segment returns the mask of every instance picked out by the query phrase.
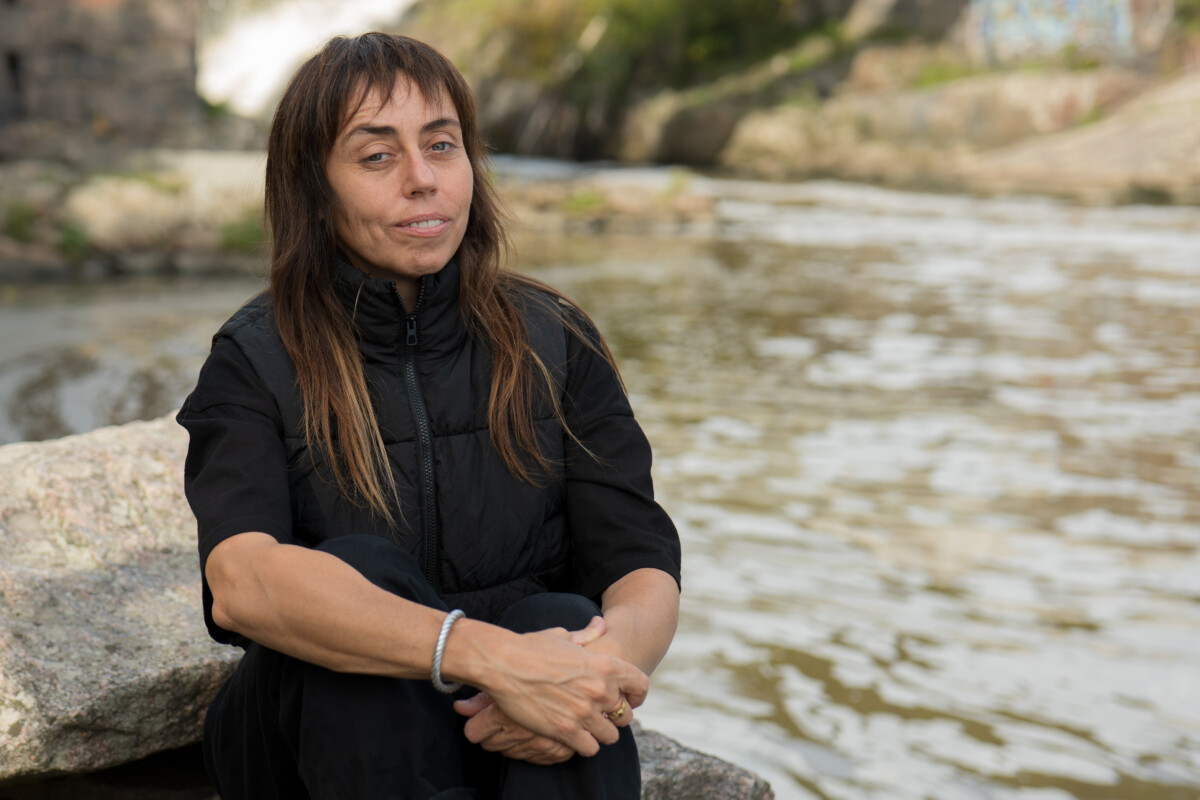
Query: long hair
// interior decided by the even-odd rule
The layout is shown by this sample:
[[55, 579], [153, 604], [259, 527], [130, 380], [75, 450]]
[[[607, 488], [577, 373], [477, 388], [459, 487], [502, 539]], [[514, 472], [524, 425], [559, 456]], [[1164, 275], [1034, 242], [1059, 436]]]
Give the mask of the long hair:
[[[509, 470], [523, 480], [536, 484], [555, 467], [539, 447], [534, 427], [535, 399], [545, 398], [568, 436], [572, 437], [549, 371], [534, 351], [514, 297], [524, 289], [535, 289], [565, 303], [560, 293], [533, 279], [501, 269], [507, 243], [501, 210], [487, 170], [484, 144], [470, 87], [456, 68], [431, 46], [406, 37], [371, 32], [354, 38], [336, 37], [297, 70], [280, 101], [269, 132], [264, 207], [271, 234], [270, 288], [279, 336], [295, 367], [304, 410], [304, 434], [310, 448], [324, 452], [340, 492], [354, 502], [363, 502], [392, 525], [396, 525], [397, 496], [355, 341], [355, 324], [333, 290], [338, 246], [333, 217], [342, 211], [325, 173], [325, 162], [341, 129], [371, 92], [388, 97], [400, 76], [409, 81], [427, 99], [448, 97], [457, 111], [474, 181], [468, 224], [456, 255], [461, 271], [459, 310], [469, 335], [488, 349], [494, 364], [487, 411], [491, 441]], [[563, 321], [579, 335], [584, 315], [573, 305]], [[584, 335], [583, 340], [613, 363], [603, 340]]]

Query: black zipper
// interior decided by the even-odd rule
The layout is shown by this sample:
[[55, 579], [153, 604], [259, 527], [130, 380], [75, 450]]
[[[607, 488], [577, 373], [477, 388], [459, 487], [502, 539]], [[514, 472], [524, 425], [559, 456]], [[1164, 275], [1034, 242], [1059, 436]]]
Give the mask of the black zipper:
[[[418, 377], [416, 365], [418, 342], [417, 311], [405, 314], [405, 344], [403, 349], [402, 370], [407, 389], [410, 408], [416, 428], [420, 466], [419, 492], [421, 505], [422, 531], [424, 546], [424, 575], [436, 591], [439, 587], [438, 574], [438, 536], [434, 465], [431, 428]], [[397, 290], [397, 297], [403, 310], [404, 306]], [[419, 295], [415, 308], [420, 308], [421, 300]]]

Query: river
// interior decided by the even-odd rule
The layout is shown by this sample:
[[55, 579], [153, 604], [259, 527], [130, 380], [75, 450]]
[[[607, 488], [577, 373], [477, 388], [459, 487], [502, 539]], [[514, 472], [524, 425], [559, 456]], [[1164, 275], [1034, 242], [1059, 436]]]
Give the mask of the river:
[[[638, 716], [645, 725], [756, 771], [771, 780], [779, 800], [1192, 800], [1200, 790], [1200, 210], [1162, 207], [1084, 208], [1041, 199], [991, 199], [913, 194], [834, 183], [764, 184], [696, 178], [699, 188], [718, 197], [715, 225], [641, 235], [518, 236], [521, 266], [572, 295], [594, 315], [618, 355], [637, 413], [656, 449], [656, 489], [681, 530], [686, 585], [680, 631]], [[75, 287], [25, 285], [0, 288], [0, 441], [51, 436], [171, 410], [188, 390], [215, 326], [259, 284], [251, 278], [133, 280]]]

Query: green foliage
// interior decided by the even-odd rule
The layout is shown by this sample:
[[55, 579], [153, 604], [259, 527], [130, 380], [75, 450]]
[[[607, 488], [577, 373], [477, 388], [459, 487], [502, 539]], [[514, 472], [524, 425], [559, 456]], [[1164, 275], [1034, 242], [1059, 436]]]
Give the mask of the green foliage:
[[781, 54], [787, 59], [787, 72], [794, 73], [806, 71], [828, 61], [842, 53], [846, 47], [839, 24], [830, 24], [807, 36], [795, 47]]
[[1100, 105], [1095, 105], [1075, 123], [1076, 127], [1080, 127], [1096, 123], [1105, 117], [1105, 111]]
[[866, 41], [875, 44], [895, 44], [907, 42], [914, 39], [914, 35], [911, 29], [905, 26], [897, 24], [885, 24], [871, 31], [867, 37]]
[[1200, 0], [1176, 0], [1175, 5], [1175, 19], [1187, 33], [1196, 33], [1200, 32]]
[[795, 44], [805, 31], [791, 8], [797, 0], [652, 0], [532, 0], [518, 4], [503, 0], [459, 0], [465, 9], [487, 16], [490, 30], [504, 31], [511, 39], [502, 68], [511, 74], [584, 85], [605, 95], [620, 93], [633, 82], [650, 87], [684, 88], [762, 59]]
[[670, 178], [667, 186], [663, 192], [662, 197], [668, 199], [678, 196], [686, 192], [691, 184], [692, 178], [691, 173], [685, 169], [675, 167], [670, 170]]
[[209, 122], [215, 122], [225, 118], [231, 115], [231, 111], [228, 103], [224, 102], [214, 103], [205, 98], [201, 97], [202, 106], [205, 119]]
[[805, 84], [790, 92], [782, 104], [789, 107], [802, 109], [813, 110], [817, 109], [822, 101], [816, 87], [810, 84]]
[[1064, 66], [1071, 70], [1078, 71], [1084, 71], [1096, 69], [1101, 66], [1101, 61], [1096, 55], [1088, 53], [1072, 43], [1064, 47], [1059, 55]]
[[223, 225], [220, 231], [220, 246], [222, 250], [239, 253], [255, 253], [259, 251], [264, 240], [264, 231], [261, 216], [257, 209], [246, 211], [241, 218]]
[[177, 196], [187, 188], [187, 180], [182, 176], [174, 173], [151, 169], [129, 169], [125, 170], [99, 170], [94, 173], [95, 176], [101, 176], [126, 181], [133, 181], [145, 184], [156, 191], [173, 196]]
[[142, 182], [163, 193], [174, 196], [179, 195], [187, 186], [186, 180], [181, 176], [175, 174], [158, 171], [143, 170], [126, 173], [122, 177]]
[[928, 88], [979, 74], [981, 70], [964, 62], [942, 61], [937, 61], [924, 65], [913, 84], [919, 88]]
[[566, 214], [574, 216], [588, 216], [601, 211], [607, 206], [607, 201], [602, 193], [592, 188], [584, 188], [575, 191], [566, 198], [563, 203], [563, 210]]
[[75, 263], [81, 262], [91, 249], [91, 243], [86, 231], [82, 226], [72, 222], [68, 222], [61, 227], [58, 249], [70, 262]]
[[[413, 32], [437, 42], [469, 75], [511, 78], [541, 86], [544, 106], [553, 112], [546, 131], [576, 158], [612, 157], [625, 111], [664, 90], [684, 92], [744, 73], [768, 73], [753, 87], [722, 85], [720, 93], [738, 95], [738, 103], [754, 104], [753, 94], [843, 53], [839, 28], [840, 16], [808, 0], [524, 0], [439, 0], [415, 5]], [[470, 32], [440, 34], [463, 20], [469, 20]], [[802, 42], [820, 39], [810, 47], [801, 51]]]
[[34, 226], [38, 216], [36, 209], [27, 203], [16, 202], [6, 208], [3, 220], [3, 231], [6, 236], [22, 243], [28, 243], [32, 241], [34, 232]]
[[1126, 192], [1125, 202], [1129, 204], [1142, 205], [1168, 205], [1174, 202], [1174, 197], [1170, 191], [1162, 187], [1135, 183]]

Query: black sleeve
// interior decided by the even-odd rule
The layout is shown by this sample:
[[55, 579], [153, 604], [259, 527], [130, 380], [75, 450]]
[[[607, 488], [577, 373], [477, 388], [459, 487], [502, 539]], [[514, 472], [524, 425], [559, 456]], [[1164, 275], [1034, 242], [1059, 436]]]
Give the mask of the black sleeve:
[[[201, 578], [208, 557], [217, 544], [237, 534], [252, 531], [268, 533], [284, 544], [291, 541], [291, 516], [281, 420], [272, 397], [234, 341], [218, 339], [202, 369], [196, 387], [177, 415], [177, 421], [188, 431], [190, 438], [184, 474], [186, 496], [197, 520]], [[205, 622], [212, 637], [220, 642], [237, 642], [240, 637], [215, 625], [211, 617], [212, 597], [206, 579], [203, 584]]]
[[567, 513], [571, 532], [574, 587], [577, 592], [597, 600], [605, 589], [628, 573], [641, 568], [658, 568], [680, 582], [680, 543], [674, 524], [654, 498], [651, 474], [651, 448], [634, 415], [613, 367], [577, 337], [568, 335], [568, 370], [564, 407], [569, 426], [587, 449], [566, 438]]

